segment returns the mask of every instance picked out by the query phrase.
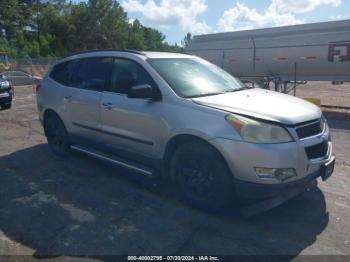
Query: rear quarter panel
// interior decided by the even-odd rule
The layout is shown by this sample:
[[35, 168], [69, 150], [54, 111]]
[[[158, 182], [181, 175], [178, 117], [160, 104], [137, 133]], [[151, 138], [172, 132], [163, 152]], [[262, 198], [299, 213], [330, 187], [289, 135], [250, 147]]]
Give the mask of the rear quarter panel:
[[48, 110], [52, 110], [57, 113], [65, 125], [65, 126], [69, 125], [69, 118], [65, 108], [63, 100], [64, 94], [64, 89], [65, 87], [57, 83], [47, 76], [41, 81], [41, 87], [37, 95], [37, 103], [39, 114], [40, 121], [43, 123], [44, 117], [44, 113]]

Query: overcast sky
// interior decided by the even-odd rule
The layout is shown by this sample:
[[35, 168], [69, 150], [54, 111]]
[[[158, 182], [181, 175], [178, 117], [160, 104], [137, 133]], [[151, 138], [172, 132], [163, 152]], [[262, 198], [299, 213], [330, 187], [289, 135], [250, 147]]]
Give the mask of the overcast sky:
[[156, 28], [165, 34], [169, 43], [179, 43], [187, 32], [198, 34], [229, 31], [285, 25], [346, 19], [350, 19], [350, 0], [242, 0], [238, 1], [232, 0], [120, 0], [121, 4], [127, 12], [131, 21], [136, 18], [140, 20], [143, 24]]

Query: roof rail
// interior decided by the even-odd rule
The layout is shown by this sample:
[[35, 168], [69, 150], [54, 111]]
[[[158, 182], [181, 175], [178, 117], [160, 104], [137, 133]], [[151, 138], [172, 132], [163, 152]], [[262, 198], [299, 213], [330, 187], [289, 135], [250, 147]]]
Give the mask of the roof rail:
[[137, 50], [127, 49], [90, 49], [92, 50], [88, 50], [73, 52], [63, 57], [64, 58], [70, 57], [70, 56], [82, 54], [96, 52], [105, 52], [109, 51], [124, 52], [132, 53], [141, 55], [145, 56], [145, 53], [142, 52]]

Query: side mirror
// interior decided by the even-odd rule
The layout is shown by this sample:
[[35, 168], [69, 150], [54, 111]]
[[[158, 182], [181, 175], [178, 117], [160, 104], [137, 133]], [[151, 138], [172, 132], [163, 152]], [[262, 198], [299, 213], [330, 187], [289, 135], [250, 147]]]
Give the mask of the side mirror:
[[147, 99], [154, 99], [158, 97], [153, 93], [153, 89], [150, 85], [146, 84], [142, 85], [139, 85], [131, 87], [128, 94], [128, 98], [132, 98]]

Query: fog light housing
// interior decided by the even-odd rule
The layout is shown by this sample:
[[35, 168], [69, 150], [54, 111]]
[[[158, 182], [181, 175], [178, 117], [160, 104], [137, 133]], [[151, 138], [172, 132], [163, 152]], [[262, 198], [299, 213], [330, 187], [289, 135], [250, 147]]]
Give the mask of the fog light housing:
[[297, 174], [294, 168], [268, 168], [254, 167], [255, 171], [259, 179], [264, 180], [272, 180], [282, 182], [287, 180], [293, 177], [297, 176]]

